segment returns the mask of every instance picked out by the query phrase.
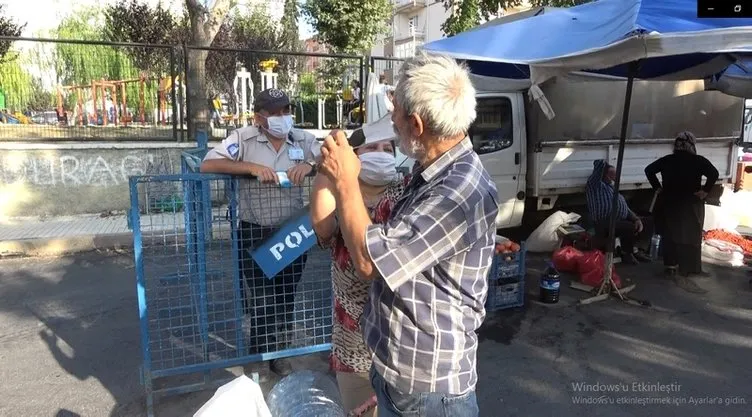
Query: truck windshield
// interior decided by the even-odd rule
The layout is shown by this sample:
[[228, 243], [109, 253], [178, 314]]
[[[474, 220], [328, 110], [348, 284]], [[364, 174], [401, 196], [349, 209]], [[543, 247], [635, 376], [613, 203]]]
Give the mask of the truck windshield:
[[499, 151], [512, 146], [513, 142], [512, 104], [508, 97], [483, 97], [477, 99], [477, 103], [476, 107], [477, 115], [476, 120], [471, 127], [470, 132], [470, 136], [475, 150], [478, 154], [482, 154]]

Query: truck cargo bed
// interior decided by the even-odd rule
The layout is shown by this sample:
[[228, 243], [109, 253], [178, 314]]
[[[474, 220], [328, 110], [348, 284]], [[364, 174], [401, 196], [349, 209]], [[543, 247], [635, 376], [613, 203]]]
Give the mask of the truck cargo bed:
[[[604, 159], [615, 166], [618, 152], [618, 140], [595, 140], [571, 142], [559, 141], [542, 142], [535, 151], [529, 154], [527, 186], [529, 196], [534, 197], [584, 192], [587, 179], [592, 172], [593, 160]], [[673, 139], [637, 139], [628, 141], [625, 149], [620, 188], [624, 190], [650, 188], [644, 173], [645, 166], [659, 158], [672, 152]], [[720, 173], [719, 181], [728, 182], [733, 176], [733, 165], [736, 155], [734, 142], [737, 138], [729, 137], [698, 139], [697, 152], [709, 159]]]

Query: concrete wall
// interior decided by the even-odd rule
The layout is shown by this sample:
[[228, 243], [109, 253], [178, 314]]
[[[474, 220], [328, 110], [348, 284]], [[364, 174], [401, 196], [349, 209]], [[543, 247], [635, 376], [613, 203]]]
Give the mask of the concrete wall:
[[[156, 142], [81, 142], [59, 143], [27, 142], [0, 142], [0, 219], [11, 217], [45, 217], [125, 211], [130, 207], [128, 183], [128, 177], [135, 175], [175, 174], [181, 171], [180, 152], [197, 147], [194, 143]], [[319, 138], [323, 138], [329, 131], [309, 130]], [[209, 143], [211, 148], [218, 143]]]
[[0, 143], [0, 218], [35, 216], [44, 217], [127, 210], [129, 204], [128, 177], [134, 175], [178, 173], [180, 169], [180, 152], [194, 146], [172, 143], [92, 143], [46, 144], [30, 143], [16, 144]]

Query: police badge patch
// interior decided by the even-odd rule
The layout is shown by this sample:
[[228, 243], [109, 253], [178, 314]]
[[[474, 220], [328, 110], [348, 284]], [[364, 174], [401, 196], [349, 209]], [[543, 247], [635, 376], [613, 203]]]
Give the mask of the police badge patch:
[[239, 147], [237, 143], [232, 143], [226, 146], [228, 147], [226, 148], [228, 153], [232, 158], [236, 158], [238, 155], [239, 151]]

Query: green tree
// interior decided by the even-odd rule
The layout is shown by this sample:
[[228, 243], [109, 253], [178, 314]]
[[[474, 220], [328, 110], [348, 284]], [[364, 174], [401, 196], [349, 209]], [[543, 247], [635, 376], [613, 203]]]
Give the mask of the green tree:
[[[480, 24], [481, 20], [487, 20], [493, 16], [497, 15], [503, 9], [522, 5], [523, 0], [444, 0], [445, 9], [453, 11], [442, 25], [443, 32], [448, 36], [452, 36], [456, 34], [470, 29]], [[531, 6], [536, 7], [546, 6], [549, 7], [569, 7], [589, 2], [593, 0], [530, 0]]]
[[302, 7], [303, 13], [318, 34], [320, 41], [326, 44], [335, 52], [345, 54], [361, 54], [369, 50], [379, 36], [386, 33], [388, 20], [392, 14], [392, 2], [388, 0], [307, 0]]
[[5, 95], [5, 107], [9, 110], [14, 111], [25, 110], [28, 104], [31, 100], [32, 90], [32, 78], [22, 64], [21, 59], [18, 59], [19, 55], [15, 54], [17, 59], [7, 60], [0, 63], [0, 87]]
[[[388, 27], [387, 23], [392, 15], [392, 1], [388, 0], [307, 0], [302, 9], [304, 15], [316, 31], [319, 41], [327, 45], [332, 52], [342, 54], [363, 54], [370, 50], [378, 37], [385, 34]], [[360, 78], [359, 62], [355, 60], [327, 59], [319, 66], [318, 70], [326, 88], [331, 91], [336, 91], [345, 88], [348, 80]]]
[[[209, 53], [206, 49], [192, 52], [187, 58], [189, 69], [187, 76], [187, 87], [188, 99], [191, 103], [188, 119], [191, 123], [189, 137], [195, 137], [196, 129], [207, 130], [209, 123], [209, 113], [206, 71], [206, 65]], [[198, 47], [206, 48], [211, 46], [225, 19], [232, 5], [233, 0], [214, 0], [213, 5], [209, 7], [205, 6], [201, 0], [186, 0], [186, 7], [190, 24], [190, 45]]]
[[239, 50], [248, 50], [249, 52], [240, 53], [233, 51], [211, 51], [207, 63], [207, 74], [211, 75], [207, 80], [207, 87], [210, 94], [218, 93], [228, 95], [232, 104], [233, 92], [233, 82], [240, 65], [244, 66], [251, 74], [254, 85], [258, 87], [260, 83], [258, 71], [260, 61], [274, 57], [270, 55], [251, 52], [261, 50], [268, 51], [277, 50], [279, 43], [279, 31], [277, 25], [268, 14], [263, 4], [259, 4], [251, 9], [249, 13], [233, 12], [225, 21], [215, 37], [212, 47]]
[[[279, 32], [278, 41], [278, 49], [281, 51], [294, 52], [298, 52], [303, 49], [303, 45], [299, 38], [299, 28], [298, 21], [300, 14], [299, 8], [296, 0], [285, 0], [283, 15], [280, 24], [281, 28]], [[290, 91], [299, 90], [295, 84], [295, 76], [301, 72], [304, 68], [305, 59], [299, 56], [285, 55], [280, 55], [278, 59], [279, 65], [278, 70], [279, 78], [278, 82], [281, 88]]]
[[[104, 39], [114, 42], [129, 42], [149, 44], [168, 44], [182, 41], [185, 34], [183, 28], [185, 24], [181, 19], [176, 17], [159, 3], [153, 8], [147, 4], [134, 0], [121, 0], [104, 8], [105, 24], [103, 28]], [[140, 70], [155, 75], [164, 75], [171, 72], [169, 67], [170, 59], [170, 50], [162, 48], [130, 47], [124, 50]]]
[[[0, 4], [0, 36], [15, 37], [19, 37], [25, 27], [25, 24], [20, 24], [8, 17], [4, 15], [4, 8], [7, 7], [3, 4]], [[0, 61], [3, 60], [10, 49], [11, 45], [11, 41], [0, 41]]]
[[452, 0], [449, 2], [445, 3], [445, 7], [454, 9], [441, 27], [443, 32], [448, 36], [452, 36], [470, 29], [480, 24], [482, 14], [481, 7], [482, 0]]
[[[56, 72], [61, 83], [65, 85], [86, 85], [96, 80], [118, 80], [138, 76], [138, 71], [127, 56], [120, 50], [109, 46], [99, 45], [87, 45], [71, 43], [59, 43], [56, 47]], [[102, 23], [104, 21], [102, 11], [98, 9], [86, 9], [73, 14], [61, 21], [54, 32], [57, 39], [86, 40], [97, 41], [101, 40], [103, 30]]]
[[281, 29], [279, 36], [279, 48], [283, 51], [289, 51], [296, 52], [300, 50], [303, 45], [299, 39], [299, 31], [298, 20], [300, 13], [298, 9], [298, 5], [296, 0], [285, 0], [284, 7], [283, 16], [280, 23]]
[[[142, 72], [133, 62], [126, 48], [103, 45], [87, 45], [72, 43], [57, 43], [55, 48], [53, 61], [59, 84], [66, 86], [74, 86], [81, 87], [82, 99], [85, 103], [93, 98], [94, 92], [88, 87], [95, 81], [138, 80]], [[61, 21], [52, 34], [55, 38], [82, 40], [101, 41], [104, 31], [103, 23], [105, 22], [104, 10], [86, 8], [80, 10]], [[144, 89], [144, 102], [140, 103], [140, 87], [138, 82], [127, 83], [126, 91], [128, 108], [136, 110], [143, 104], [147, 114], [151, 114], [158, 101], [159, 77], [155, 74], [146, 78]], [[78, 92], [74, 89], [67, 94], [65, 109], [70, 110], [77, 108]], [[97, 100], [101, 99], [102, 90], [97, 89]], [[121, 91], [117, 91], [119, 102], [122, 98]]]
[[29, 87], [29, 94], [25, 103], [21, 108], [23, 108], [34, 111], [44, 111], [54, 107], [56, 104], [56, 97], [52, 92], [45, 90], [40, 79], [36, 77], [31, 79]]

